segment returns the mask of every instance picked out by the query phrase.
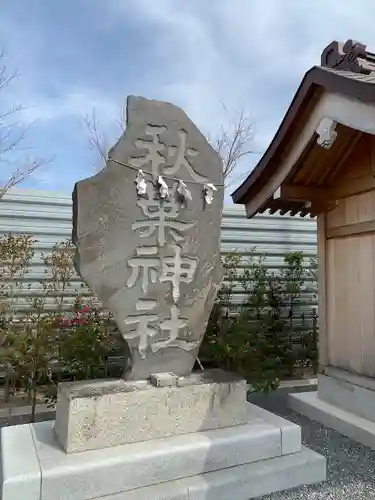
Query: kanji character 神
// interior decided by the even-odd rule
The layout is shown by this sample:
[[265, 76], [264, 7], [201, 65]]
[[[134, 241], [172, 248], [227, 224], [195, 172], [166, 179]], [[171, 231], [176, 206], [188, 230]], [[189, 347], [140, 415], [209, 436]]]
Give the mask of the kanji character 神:
[[192, 280], [197, 267], [197, 260], [189, 257], [185, 257], [181, 256], [181, 247], [177, 245], [171, 245], [174, 251], [174, 256], [170, 257], [165, 257], [162, 261], [162, 274], [160, 278], [160, 282], [172, 282], [172, 295], [174, 303], [176, 304], [180, 297], [180, 282], [190, 283]]

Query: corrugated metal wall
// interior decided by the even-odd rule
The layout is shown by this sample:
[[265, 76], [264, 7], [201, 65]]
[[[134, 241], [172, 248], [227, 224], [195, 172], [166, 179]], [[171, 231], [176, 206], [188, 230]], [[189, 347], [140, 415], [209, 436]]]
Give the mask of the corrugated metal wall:
[[[71, 220], [72, 204], [70, 195], [45, 191], [38, 191], [22, 189], [15, 189], [0, 200], [0, 236], [10, 232], [16, 234], [32, 234], [38, 242], [35, 246], [35, 255], [24, 285], [30, 284], [33, 293], [37, 294], [40, 289], [39, 281], [43, 276], [44, 269], [40, 257], [40, 252], [49, 253], [55, 243], [70, 237], [72, 224]], [[307, 258], [316, 256], [316, 224], [315, 220], [273, 215], [260, 215], [251, 220], [245, 218], [244, 206], [231, 206], [225, 208], [223, 213], [221, 247], [223, 252], [238, 251], [244, 254], [252, 248], [256, 246], [256, 254], [267, 253], [267, 264], [276, 270], [283, 266], [283, 256], [290, 251], [303, 251]], [[76, 290], [82, 291], [80, 279], [76, 277], [73, 281], [68, 300], [72, 301]], [[232, 300], [236, 303], [240, 303], [244, 299], [239, 289]], [[21, 297], [18, 304], [21, 309], [25, 302]], [[22, 295], [30, 292], [25, 289]]]
[[[308, 218], [261, 214], [251, 219], [246, 219], [244, 207], [235, 205], [225, 208], [222, 221], [221, 248], [223, 253], [235, 250], [243, 255], [242, 264], [246, 265], [246, 252], [254, 248], [253, 256], [258, 257], [266, 254], [267, 267], [278, 273], [285, 266], [284, 257], [287, 252], [302, 251], [305, 257], [305, 267], [309, 267], [309, 260], [316, 257], [317, 245], [316, 220]], [[312, 297], [310, 285], [307, 278], [306, 300], [309, 304], [309, 309], [316, 304], [316, 298]], [[238, 288], [233, 297], [233, 304], [241, 304], [245, 297]]]

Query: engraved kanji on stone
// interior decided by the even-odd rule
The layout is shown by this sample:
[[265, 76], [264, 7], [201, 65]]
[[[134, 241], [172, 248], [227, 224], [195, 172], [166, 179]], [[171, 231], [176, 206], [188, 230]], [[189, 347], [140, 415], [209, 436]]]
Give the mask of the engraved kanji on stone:
[[[159, 322], [159, 316], [156, 314], [146, 314], [142, 313], [137, 315], [128, 316], [125, 320], [125, 325], [134, 325], [137, 327], [123, 334], [122, 335], [125, 340], [133, 340], [138, 338], [138, 350], [139, 354], [142, 359], [146, 358], [147, 351], [149, 344], [149, 338], [153, 337], [159, 333], [159, 330], [155, 324], [155, 323]], [[137, 302], [137, 310], [149, 310], [153, 308], [155, 304], [151, 301], [143, 301], [142, 299]]]
[[185, 168], [188, 173], [193, 180], [198, 183], [202, 183], [207, 182], [208, 179], [197, 172], [193, 167], [188, 157], [195, 157], [199, 155], [199, 151], [193, 148], [187, 147], [187, 141], [188, 135], [186, 131], [181, 128], [178, 132], [179, 143], [178, 147], [174, 146], [168, 146], [168, 156], [174, 158], [174, 162], [172, 166], [166, 165], [164, 168], [164, 175], [169, 176], [174, 176], [178, 172], [180, 168]]
[[[171, 370], [178, 376], [188, 376], [193, 369], [222, 277], [222, 267], [220, 263], [220, 231], [224, 194], [224, 178], [221, 158], [182, 109], [170, 103], [152, 100], [139, 96], [129, 96], [127, 102], [126, 130], [113, 147], [108, 152], [107, 168], [76, 183], [73, 194], [73, 218], [72, 239], [76, 249], [74, 264], [77, 271], [115, 319], [126, 353], [123, 359], [123, 375], [126, 380], [146, 380], [154, 373]], [[212, 185], [216, 187], [214, 200], [210, 205]]]
[[197, 260], [186, 256], [185, 257], [181, 255], [182, 249], [179, 245], [171, 245], [174, 251], [174, 255], [171, 257], [165, 257], [162, 261], [162, 273], [160, 277], [160, 282], [172, 282], [172, 295], [174, 303], [176, 304], [180, 297], [180, 283], [183, 282], [188, 283], [192, 282], [197, 266]]
[[132, 269], [132, 273], [126, 284], [128, 288], [132, 288], [136, 283], [142, 273], [142, 291], [146, 294], [150, 283], [156, 283], [158, 275], [158, 271], [160, 264], [160, 259], [154, 256], [158, 254], [158, 246], [145, 246], [136, 248], [137, 257], [132, 258], [128, 260], [128, 264]]
[[176, 345], [176, 341], [179, 339], [181, 331], [188, 329], [188, 323], [187, 319], [180, 317], [180, 312], [179, 308], [175, 304], [171, 308], [171, 314], [170, 318], [166, 319], [160, 323], [159, 327], [163, 331], [169, 332], [167, 340], [166, 338], [151, 344], [151, 349], [154, 353], [164, 348], [172, 345], [172, 344]]
[[166, 126], [147, 125], [145, 128], [145, 134], [151, 136], [153, 140], [149, 141], [142, 139], [137, 139], [134, 144], [138, 149], [147, 149], [147, 155], [139, 157], [130, 157], [129, 160], [130, 165], [140, 168], [144, 167], [150, 163], [152, 175], [155, 181], [162, 174], [163, 170], [162, 166], [165, 165], [166, 161], [165, 156], [161, 154], [161, 150], [165, 149], [165, 145], [160, 140], [160, 135], [167, 130]]
[[[129, 163], [133, 166], [140, 168], [150, 164], [152, 175], [155, 181], [160, 175], [173, 176], [183, 167], [194, 181], [200, 183], [204, 183], [209, 180], [197, 172], [193, 167], [190, 158], [198, 157], [199, 151], [193, 148], [187, 147], [188, 137], [188, 133], [183, 128], [177, 131], [179, 142], [178, 146], [167, 146], [160, 140], [160, 135], [167, 131], [166, 125], [152, 125], [150, 124], [145, 127], [145, 134], [151, 136], [152, 140], [137, 139], [134, 144], [137, 148], [147, 150], [146, 155], [138, 157], [129, 157]], [[173, 161], [173, 165], [167, 165], [166, 157], [161, 152], [165, 149], [168, 156]]]
[[141, 209], [143, 213], [149, 220], [139, 221], [132, 224], [132, 230], [140, 230], [140, 234], [141, 238], [149, 238], [157, 232], [157, 242], [160, 247], [164, 247], [166, 243], [166, 230], [168, 230], [173, 239], [177, 242], [183, 241], [184, 237], [181, 233], [190, 229], [197, 223], [195, 222], [186, 222], [175, 220], [179, 215], [178, 208], [178, 204], [173, 197], [170, 201], [146, 199], [141, 199], [136, 202]]
[[105, 214], [99, 218], [99, 234], [101, 235], [99, 239], [99, 258], [103, 260], [104, 254], [105, 240], [103, 234], [104, 233], [105, 234], [108, 229], [108, 216]]

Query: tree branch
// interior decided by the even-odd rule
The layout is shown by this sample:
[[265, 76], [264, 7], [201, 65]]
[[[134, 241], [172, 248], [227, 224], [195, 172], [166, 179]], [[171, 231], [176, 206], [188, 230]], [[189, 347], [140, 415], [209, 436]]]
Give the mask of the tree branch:
[[107, 141], [105, 137], [99, 130], [99, 126], [95, 110], [93, 110], [91, 116], [87, 115], [82, 119], [81, 124], [85, 128], [86, 132], [86, 139], [88, 143], [89, 147], [91, 151], [95, 156], [99, 154], [100, 162], [102, 163], [107, 161], [108, 153], [108, 146]]
[[[0, 184], [0, 200], [9, 189], [21, 183], [38, 168], [43, 165], [53, 160], [51, 159], [31, 158], [16, 159], [14, 155], [28, 148], [24, 144], [27, 135], [34, 123], [24, 125], [21, 120], [12, 120], [13, 117], [21, 112], [25, 109], [22, 105], [16, 105], [6, 110], [0, 110], [0, 165], [10, 165], [16, 162], [17, 166], [8, 179]], [[14, 71], [10, 72], [6, 64], [7, 51], [4, 47], [0, 49], [0, 94], [6, 90], [19, 75], [18, 71]]]
[[[89, 147], [94, 156], [100, 161], [97, 170], [100, 170], [107, 161], [108, 157], [108, 153], [110, 148], [108, 139], [100, 129], [100, 125], [96, 115], [96, 111], [94, 108], [90, 115], [86, 115], [81, 121], [81, 124], [85, 131], [85, 137]], [[121, 110], [119, 118], [116, 122], [120, 132], [122, 135], [124, 133], [126, 126], [126, 105]]]
[[230, 117], [227, 108], [223, 105], [224, 110], [229, 119], [220, 126], [220, 130], [217, 136], [213, 139], [208, 136], [208, 140], [213, 148], [221, 157], [223, 164], [224, 177], [227, 181], [233, 174], [238, 166], [240, 160], [254, 153], [251, 147], [251, 144], [254, 138], [254, 125], [249, 116], [245, 112], [243, 106], [237, 113]]
[[[239, 162], [245, 157], [254, 153], [251, 146], [254, 136], [254, 125], [250, 118], [245, 112], [243, 107], [231, 117], [225, 105], [223, 104], [224, 110], [228, 117], [224, 124], [221, 124], [218, 134], [213, 140], [208, 134], [207, 139], [210, 144], [222, 159], [224, 176], [227, 181], [233, 174], [238, 166]], [[107, 162], [109, 147], [107, 138], [100, 129], [100, 125], [94, 109], [90, 115], [86, 115], [82, 120], [82, 124], [85, 131], [86, 140], [91, 151], [100, 161], [101, 167]], [[117, 124], [121, 134], [126, 130], [126, 104], [122, 109]]]

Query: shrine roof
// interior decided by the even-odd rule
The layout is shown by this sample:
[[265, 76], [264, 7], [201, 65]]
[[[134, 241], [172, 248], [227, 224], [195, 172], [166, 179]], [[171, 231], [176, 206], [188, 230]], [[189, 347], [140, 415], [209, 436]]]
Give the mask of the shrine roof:
[[[300, 85], [271, 143], [261, 159], [245, 180], [232, 194], [233, 202], [239, 204], [247, 204], [248, 200], [253, 198], [268, 181], [277, 172], [284, 154], [295, 136], [297, 126], [301, 124], [301, 119], [309, 112], [309, 108], [319, 97], [324, 92], [339, 94], [360, 101], [365, 104], [375, 104], [375, 53], [368, 52], [365, 45], [349, 39], [345, 44], [335, 41], [329, 44], [324, 50], [321, 57], [321, 65], [312, 67], [304, 76]], [[264, 207], [267, 200], [259, 200], [259, 208]]]

